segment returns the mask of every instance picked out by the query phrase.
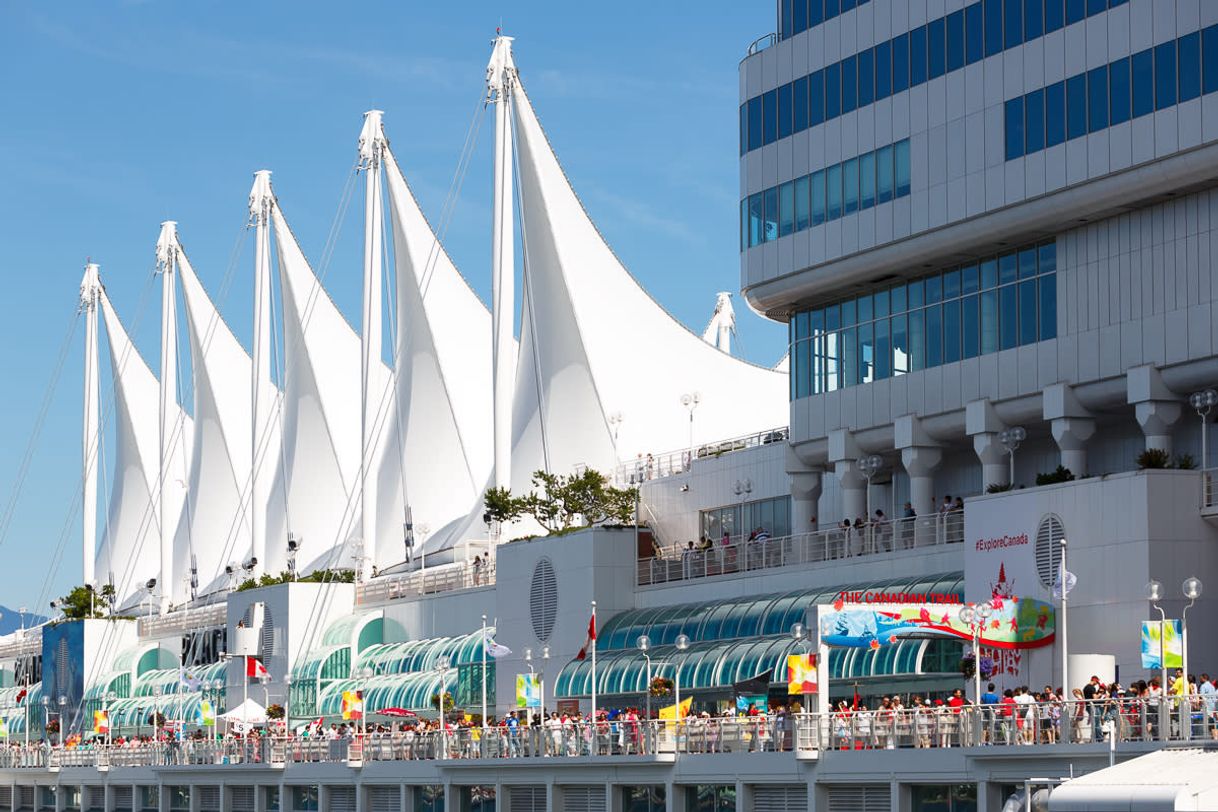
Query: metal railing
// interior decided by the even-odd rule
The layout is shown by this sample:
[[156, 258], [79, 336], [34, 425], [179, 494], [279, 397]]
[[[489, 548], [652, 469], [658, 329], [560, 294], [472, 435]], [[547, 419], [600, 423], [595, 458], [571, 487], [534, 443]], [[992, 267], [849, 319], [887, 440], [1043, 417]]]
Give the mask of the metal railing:
[[788, 427], [783, 426], [729, 439], [702, 444], [638, 458], [632, 462], [620, 463], [615, 472], [615, 483], [622, 485], [636, 485], [651, 480], [690, 472], [694, 460], [716, 457], [724, 454], [786, 441], [789, 435]]
[[749, 45], [747, 51], [747, 56], [751, 56], [776, 44], [779, 40], [779, 35], [776, 33], [771, 33], [758, 38]]
[[1200, 472], [1202, 479], [1202, 509], [1213, 508], [1218, 507], [1218, 483], [1215, 482], [1218, 477], [1218, 469], [1204, 469]]
[[964, 513], [960, 511], [940, 514], [869, 524], [859, 528], [834, 528], [782, 537], [760, 539], [736, 538], [725, 545], [720, 541], [707, 548], [667, 548], [661, 556], [639, 559], [636, 584], [647, 585], [855, 558], [964, 542]]
[[198, 607], [173, 611], [166, 614], [143, 617], [137, 621], [137, 632], [140, 637], [156, 637], [176, 633], [182, 633], [190, 630], [225, 625], [227, 617], [227, 604], [222, 602]]
[[494, 560], [484, 558], [479, 565], [469, 562], [400, 574], [377, 577], [356, 585], [356, 602], [362, 604], [401, 599], [490, 585], [495, 584], [496, 572]]
[[0, 769], [52, 769], [62, 767], [270, 765], [465, 759], [510, 759], [635, 756], [793, 751], [810, 754], [828, 751], [970, 747], [994, 748], [1107, 745], [1110, 749], [1121, 743], [1200, 742], [1218, 740], [1218, 702], [1130, 697], [1104, 700], [951, 707], [925, 704], [911, 707], [847, 710], [827, 714], [797, 713], [743, 717], [692, 717], [681, 722], [652, 720], [548, 721], [545, 725], [406, 729], [329, 739], [324, 737], [267, 737], [54, 748], [42, 745], [0, 747]]

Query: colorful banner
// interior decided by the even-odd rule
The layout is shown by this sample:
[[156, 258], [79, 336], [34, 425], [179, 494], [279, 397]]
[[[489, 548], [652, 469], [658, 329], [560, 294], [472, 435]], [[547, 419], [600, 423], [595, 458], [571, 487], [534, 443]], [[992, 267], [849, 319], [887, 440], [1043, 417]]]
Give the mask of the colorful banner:
[[[664, 707], [659, 710], [659, 720], [677, 721], [677, 707], [675, 704]], [[692, 698], [688, 698], [681, 701], [680, 706], [680, 718], [684, 718], [689, 715], [692, 703]]]
[[7, 740], [9, 733], [8, 722], [6, 718], [0, 717], [0, 736]]
[[348, 721], [361, 719], [363, 715], [363, 698], [362, 691], [344, 691], [342, 695], [341, 711], [343, 720]]
[[818, 679], [816, 658], [815, 654], [792, 654], [787, 657], [787, 671], [788, 695], [794, 695], [815, 694], [818, 689], [817, 685]]
[[1156, 670], [1163, 667], [1160, 662], [1160, 630], [1164, 632], [1163, 649], [1167, 668], [1183, 668], [1182, 622], [1178, 619], [1168, 619], [1164, 624], [1159, 621], [1143, 621], [1141, 627], [1141, 659], [1143, 668]]
[[516, 708], [541, 708], [540, 681], [537, 674], [516, 674]]
[[93, 730], [94, 734], [103, 735], [109, 733], [109, 726], [108, 711], [104, 710], [96, 710], [93, 714]]
[[[904, 637], [945, 637], [972, 641], [974, 629], [959, 618], [961, 603], [908, 603], [847, 604], [840, 598], [833, 606], [820, 606], [819, 629], [821, 643], [832, 647], [877, 648], [897, 642]], [[1035, 599], [1010, 596], [1005, 598], [995, 597], [990, 602], [994, 610], [979, 632], [983, 646], [1007, 649], [1030, 649], [1050, 645], [1055, 637], [1055, 609], [1051, 604]]]
[[757, 712], [763, 714], [768, 713], [768, 695], [760, 694], [762, 695], [736, 695], [736, 709], [738, 713], [744, 714], [748, 714], [751, 708], [755, 708]]
[[215, 708], [209, 700], [202, 700], [196, 710], [195, 715], [195, 723], [200, 726], [205, 727], [214, 727], [216, 723], [216, 717]]

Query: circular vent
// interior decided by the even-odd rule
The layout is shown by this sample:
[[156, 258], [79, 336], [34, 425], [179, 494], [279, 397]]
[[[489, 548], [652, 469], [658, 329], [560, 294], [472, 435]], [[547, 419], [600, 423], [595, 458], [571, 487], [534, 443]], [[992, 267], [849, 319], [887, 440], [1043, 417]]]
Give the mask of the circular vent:
[[557, 613], [557, 582], [551, 561], [547, 558], [541, 558], [535, 566], [531, 581], [530, 592], [530, 614], [533, 631], [540, 642], [548, 642], [553, 631]]
[[1043, 586], [1051, 589], [1056, 579], [1062, 555], [1060, 542], [1065, 536], [1064, 524], [1056, 514], [1049, 514], [1042, 518], [1037, 531], [1034, 550], [1038, 578]]

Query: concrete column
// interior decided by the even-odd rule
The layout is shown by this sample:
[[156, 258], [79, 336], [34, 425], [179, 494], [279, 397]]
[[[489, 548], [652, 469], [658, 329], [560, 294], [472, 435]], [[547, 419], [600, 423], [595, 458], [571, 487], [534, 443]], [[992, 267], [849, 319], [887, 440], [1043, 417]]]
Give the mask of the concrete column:
[[863, 517], [866, 512], [866, 479], [860, 470], [855, 460], [840, 460], [835, 463], [835, 473], [839, 480], [842, 496], [842, 518], [853, 522], [856, 518]]
[[818, 505], [823, 488], [822, 471], [790, 472], [791, 514], [791, 529], [793, 534], [812, 532], [818, 529], [819, 516]]
[[1126, 378], [1128, 403], [1135, 406], [1135, 415], [1144, 433], [1146, 449], [1160, 449], [1170, 454], [1172, 450], [1171, 426], [1181, 417], [1182, 404], [1173, 392], [1163, 383], [1160, 371], [1154, 365], [1145, 365], [1129, 370]]
[[942, 449], [931, 446], [915, 446], [901, 449], [902, 463], [910, 479], [910, 501], [915, 512], [920, 516], [928, 516], [934, 512], [934, 485], [933, 472], [942, 460]]
[[974, 448], [982, 467], [983, 489], [987, 489], [992, 485], [1003, 485], [1010, 484], [1009, 462], [1005, 449], [999, 440], [999, 433], [1006, 427], [997, 416], [992, 402], [987, 399], [969, 402], [966, 406], [966, 433], [972, 437]]
[[1061, 464], [1077, 477], [1084, 476], [1087, 472], [1086, 442], [1095, 432], [1095, 422], [1093, 418], [1073, 417], [1061, 417], [1053, 420], [1051, 426], [1053, 436], [1059, 447]]

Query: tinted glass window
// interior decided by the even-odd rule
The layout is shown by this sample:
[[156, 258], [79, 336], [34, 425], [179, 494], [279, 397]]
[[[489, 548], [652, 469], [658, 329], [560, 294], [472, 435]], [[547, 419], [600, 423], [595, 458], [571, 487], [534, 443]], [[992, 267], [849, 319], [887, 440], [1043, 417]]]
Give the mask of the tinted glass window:
[[860, 207], [866, 209], [874, 206], [876, 197], [876, 153], [869, 153], [861, 157], [860, 162]]
[[1111, 64], [1109, 70], [1110, 123], [1115, 126], [1130, 119], [1131, 102], [1130, 63], [1128, 58], [1123, 58]]
[[1085, 0], [1065, 0], [1066, 12], [1066, 21], [1067, 25], [1077, 22], [1083, 19], [1085, 15]]
[[840, 65], [835, 63], [824, 68], [825, 82], [825, 120], [831, 120], [841, 114], [841, 76]]
[[1000, 284], [1005, 284], [1016, 281], [1018, 274], [1018, 269], [1017, 258], [1015, 254], [1007, 254], [1000, 257], [998, 266], [999, 270], [999, 280]]
[[808, 80], [806, 76], [795, 80], [792, 84], [792, 131], [797, 132], [805, 130], [808, 126]]
[[904, 91], [909, 87], [909, 34], [903, 34], [892, 40], [893, 91], [893, 93]]
[[851, 159], [843, 164], [843, 214], [850, 214], [858, 210], [859, 204], [859, 159]]
[[1029, 41], [1042, 36], [1044, 29], [1044, 0], [1024, 0], [1024, 41]]
[[1019, 344], [1023, 345], [1034, 343], [1037, 339], [1037, 285], [1036, 280], [1029, 280], [1019, 283]]
[[818, 70], [809, 76], [809, 126], [815, 126], [825, 121], [825, 100], [823, 72]]
[[841, 110], [843, 114], [850, 112], [856, 108], [857, 104], [857, 62], [855, 57], [851, 56], [841, 62], [841, 73], [842, 97]]
[[820, 24], [825, 19], [824, 14], [824, 4], [823, 0], [808, 0], [808, 11], [809, 27]]
[[892, 91], [892, 57], [891, 44], [887, 41], [876, 46], [874, 50], [875, 74], [875, 96], [876, 100], [888, 97]]
[[966, 7], [964, 11], [965, 17], [965, 35], [966, 41], [965, 54], [967, 63], [972, 64], [981, 60], [984, 56], [984, 41], [983, 10], [981, 2], [976, 2]]
[[873, 51], [867, 50], [859, 53], [857, 59], [858, 85], [858, 106], [862, 107], [871, 104], [874, 98], [874, 62]]
[[965, 294], [974, 293], [979, 290], [979, 273], [977, 265], [970, 265], [962, 269], [961, 278], [961, 292]]
[[1039, 337], [1041, 341], [1056, 337], [1056, 274], [1049, 274], [1039, 277], [1037, 281], [1039, 288]]
[[794, 231], [795, 216], [794, 195], [794, 185], [792, 181], [780, 186], [779, 205], [780, 216], [779, 221], [779, 236], [787, 236]]
[[1151, 49], [1146, 50], [1132, 55], [1131, 62], [1132, 84], [1132, 110], [1134, 118], [1153, 112], [1154, 106], [1153, 57]]
[[1004, 43], [1006, 48], [1011, 48], [1020, 45], [1023, 40], [1023, 5], [1022, 0], [1005, 0], [1004, 4], [1005, 12], [1005, 22]]
[[998, 327], [999, 323], [998, 302], [998, 290], [988, 290], [980, 294], [980, 345], [982, 354], [996, 352], [999, 347]]
[[1044, 149], [1045, 131], [1045, 113], [1044, 90], [1037, 90], [1027, 95], [1024, 100], [1025, 126], [1025, 153], [1033, 153]]
[[1095, 132], [1108, 127], [1108, 93], [1109, 87], [1107, 66], [1101, 66], [1088, 72], [1087, 76], [1088, 94], [1088, 132]]
[[811, 178], [811, 189], [812, 211], [811, 222], [813, 226], [823, 223], [827, 218], [826, 187], [825, 171], [814, 172]]
[[842, 168], [839, 164], [831, 167], [827, 170], [827, 174], [828, 219], [833, 220], [842, 217]]
[[1083, 135], [1087, 132], [1086, 83], [1086, 75], [1077, 75], [1066, 80], [1067, 120], [1067, 135], [1070, 140]]
[[792, 87], [789, 83], [777, 88], [778, 108], [778, 138], [785, 138], [791, 134], [792, 110]]
[[1065, 91], [1063, 82], [1059, 82], [1045, 88], [1046, 147], [1050, 147], [1062, 143], [1065, 139]]
[[1203, 89], [1205, 93], [1218, 91], [1218, 24], [1204, 29], [1202, 33], [1203, 81]]
[[1198, 97], [1201, 91], [1201, 73], [1200, 34], [1195, 32], [1178, 39], [1178, 93], [1179, 101], [1183, 102]]
[[776, 187], [767, 190], [763, 193], [765, 210], [763, 228], [763, 240], [767, 242], [778, 238], [778, 191]]
[[807, 0], [794, 0], [793, 14], [792, 19], [793, 32], [797, 34], [807, 29], [808, 24], [808, 11]]
[[894, 149], [890, 146], [886, 146], [876, 152], [877, 162], [877, 201], [881, 204], [892, 200], [895, 194], [894, 165]]
[[941, 304], [928, 307], [925, 311], [925, 362], [928, 369], [942, 364], [943, 315]]
[[910, 194], [911, 186], [910, 143], [907, 139], [895, 144], [895, 155], [896, 197], [904, 196]]
[[952, 363], [959, 360], [961, 356], [961, 331], [960, 302], [956, 300], [950, 300], [943, 305], [943, 363]]
[[1024, 100], [1021, 96], [1010, 100], [1005, 103], [1005, 160], [1010, 160], [1020, 157], [1024, 154]]
[[841, 0], [824, 0], [824, 18], [827, 20], [838, 15], [840, 12]]
[[1044, 8], [1045, 32], [1051, 32], [1059, 29], [1064, 26], [1064, 0], [1045, 0]]
[[774, 142], [777, 138], [777, 122], [778, 120], [776, 98], [777, 94], [775, 89], [763, 94], [763, 110], [764, 120], [763, 124], [764, 138], [764, 144], [769, 144]]
[[951, 72], [964, 66], [964, 11], [960, 10], [948, 15], [946, 22], [946, 69]]
[[758, 148], [762, 146], [763, 131], [762, 122], [762, 98], [759, 96], [748, 100], [748, 147], [750, 150]]
[[984, 0], [985, 51], [986, 57], [999, 53], [1003, 50], [1003, 37], [1002, 0]]
[[925, 25], [909, 32], [910, 52], [910, 86], [913, 87], [925, 82], [927, 78], [927, 29]]
[[810, 224], [810, 176], [804, 176], [795, 180], [795, 227], [797, 231], [807, 229]]
[[1155, 109], [1160, 110], [1173, 105], [1177, 102], [1176, 47], [1175, 41], [1170, 41], [1154, 47]]
[[763, 234], [762, 225], [764, 217], [762, 194], [758, 193], [749, 197], [749, 239], [748, 243], [750, 247], [760, 244], [763, 240]]
[[739, 116], [739, 149], [741, 155], [745, 154], [748, 148], [747, 141], [747, 132], [748, 128], [747, 113], [747, 103], [740, 105]]
[[1089, 16], [1101, 13], [1107, 9], [1108, 0], [1087, 0], [1087, 14]]
[[793, 30], [792, 11], [792, 0], [781, 0], [781, 17], [780, 30], [784, 39], [791, 36], [794, 32]]
[[979, 352], [979, 330], [978, 307], [978, 297], [973, 295], [964, 297], [961, 301], [962, 358], [971, 358], [977, 356]]
[[1006, 349], [1012, 348], [1018, 345], [1017, 290], [1016, 285], [1008, 285], [998, 289], [999, 293], [1000, 314], [1000, 349]]
[[946, 23], [942, 17], [931, 22], [927, 27], [929, 68], [929, 78], [936, 78], [944, 74], [946, 70]]

